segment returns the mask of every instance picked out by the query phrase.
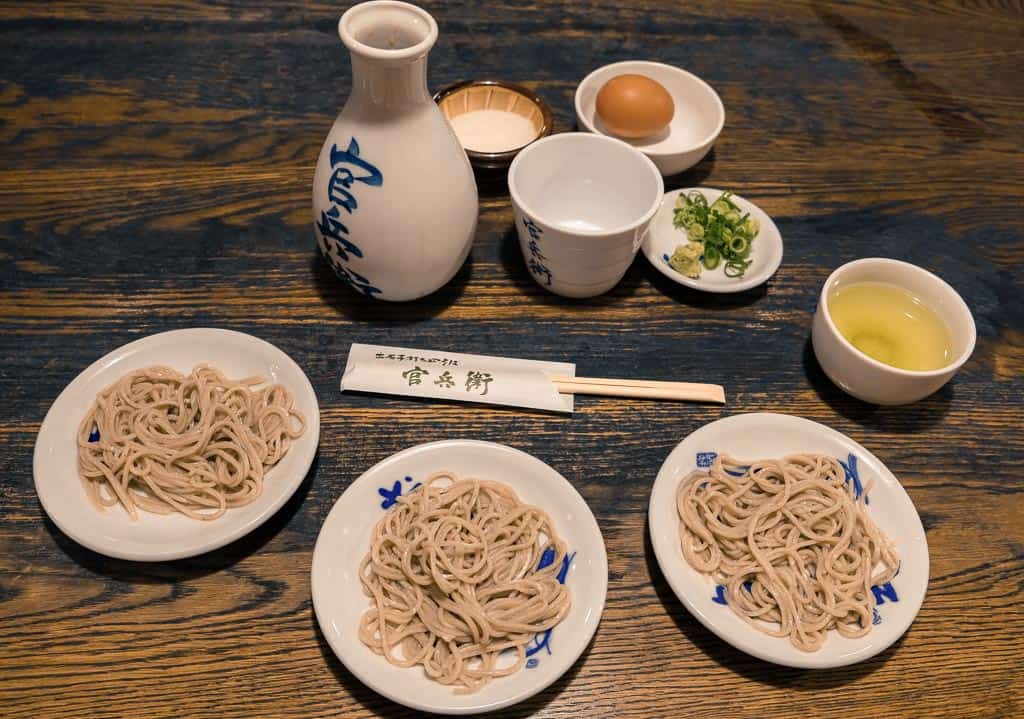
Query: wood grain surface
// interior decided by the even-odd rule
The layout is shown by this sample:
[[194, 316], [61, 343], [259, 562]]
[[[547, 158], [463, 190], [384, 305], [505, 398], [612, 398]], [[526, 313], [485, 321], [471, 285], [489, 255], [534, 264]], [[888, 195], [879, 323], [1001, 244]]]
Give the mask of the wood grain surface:
[[[507, 442], [541, 457], [576, 485], [597, 515], [609, 552], [610, 584], [604, 620], [586, 654], [554, 686], [502, 715], [517, 717], [1008, 717], [1023, 716], [1024, 420], [1024, 214], [1024, 13], [1019, 2], [865, 3], [495, 1], [426, 2], [442, 30], [429, 67], [431, 88], [481, 75], [523, 82], [547, 98], [560, 131], [572, 130], [575, 83], [596, 66], [623, 59], [656, 59], [690, 69], [718, 88], [727, 109], [726, 128], [708, 159], [666, 185], [731, 187], [772, 214], [786, 242], [783, 266], [765, 287], [734, 297], [710, 297], [676, 287], [639, 257], [616, 290], [590, 301], [567, 301], [545, 293], [530, 279], [517, 246], [503, 181], [481, 180], [481, 219], [472, 257], [450, 286], [421, 302], [398, 306], [366, 300], [341, 285], [316, 253], [308, 214], [315, 155], [350, 86], [349, 65], [334, 29], [343, 3], [143, 2], [0, 2], [0, 595], [0, 715], [7, 717], [405, 717], [413, 714], [365, 689], [335, 658], [314, 623], [309, 586], [310, 553], [322, 520], [340, 493], [369, 465], [411, 444], [456, 436]], [[834, 671], [791, 671], [748, 657], [710, 635], [677, 601], [654, 562], [645, 522], [647, 496], [660, 463], [679, 440], [709, 420], [747, 411], [781, 411], [821, 421], [865, 444], [899, 476], [922, 515], [931, 551], [931, 579], [922, 611], [902, 641], [862, 665]], [[150, 332], [211, 325], [249, 332], [281, 346], [305, 369], [321, 400], [323, 429], [318, 459], [298, 494], [267, 525], [222, 550], [187, 561], [146, 565], [106, 559], [77, 545], [46, 519], [32, 487], [32, 449], [43, 415], [64, 386], [95, 358]], [[965, 297], [978, 323], [978, 349], [950, 386], [916, 405], [888, 410], [861, 404], [828, 383], [808, 347], [809, 321], [822, 280], [845, 260], [878, 255], [906, 259], [939, 273]], [[726, 408], [580, 397], [573, 417], [338, 393], [340, 367], [352, 341], [575, 361], [581, 374], [717, 382], [727, 387]]]

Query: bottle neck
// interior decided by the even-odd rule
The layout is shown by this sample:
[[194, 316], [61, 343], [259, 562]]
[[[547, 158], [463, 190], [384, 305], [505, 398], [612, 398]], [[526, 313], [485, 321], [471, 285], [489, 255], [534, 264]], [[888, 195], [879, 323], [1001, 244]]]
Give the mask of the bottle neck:
[[352, 88], [350, 100], [371, 105], [394, 112], [401, 112], [432, 101], [427, 85], [427, 55], [401, 62], [391, 62], [362, 56], [353, 52], [351, 56], [352, 76]]

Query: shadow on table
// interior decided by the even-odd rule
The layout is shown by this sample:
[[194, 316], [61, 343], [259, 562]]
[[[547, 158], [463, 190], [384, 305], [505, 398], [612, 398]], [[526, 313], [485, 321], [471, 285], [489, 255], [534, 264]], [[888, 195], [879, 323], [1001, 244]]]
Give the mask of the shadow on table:
[[[351, 673], [337, 657], [322, 632], [314, 612], [310, 612], [318, 645], [325, 661], [340, 684], [366, 709], [386, 719], [401, 719], [423, 715], [417, 711], [407, 708], [380, 695], [365, 685]], [[538, 694], [515, 705], [494, 713], [504, 719], [521, 719], [531, 716], [555, 700], [572, 681], [587, 659], [596, 638], [596, 633], [581, 655], [559, 679]]]
[[682, 172], [663, 178], [665, 190], [667, 192], [682, 188], [703, 186], [704, 181], [713, 171], [716, 158], [715, 148], [713, 146], [701, 161], [692, 167]]
[[659, 600], [680, 631], [701, 651], [721, 666], [749, 680], [782, 688], [789, 688], [801, 691], [815, 691], [839, 687], [875, 672], [892, 656], [902, 642], [902, 637], [885, 650], [873, 657], [857, 664], [842, 668], [828, 670], [814, 669], [797, 669], [773, 664], [753, 657], [733, 647], [706, 628], [686, 610], [667, 582], [657, 562], [650, 537], [649, 524], [644, 533], [646, 563], [651, 580]]
[[[527, 413], [544, 418], [570, 420], [573, 413], [526, 406], [494, 404], [489, 403], [481, 397], [482, 401], [472, 403], [500, 415], [506, 415], [511, 418], [522, 417]], [[418, 397], [397, 395], [359, 390], [351, 390], [345, 389], [345, 394], [351, 393], [355, 396], [371, 398], [390, 404], [395, 407], [418, 405], [422, 406], [424, 400]], [[433, 404], [465, 407], [468, 401], [458, 398], [430, 397], [429, 402]]]
[[475, 169], [474, 174], [480, 199], [488, 199], [503, 198], [508, 199], [510, 194], [507, 180], [508, 174], [508, 168], [500, 168], [498, 169]]
[[954, 396], [953, 382], [948, 383], [934, 394], [913, 404], [898, 406], [880, 406], [867, 403], [848, 395], [831, 381], [821, 367], [814, 353], [812, 342], [808, 335], [803, 352], [803, 362], [808, 381], [823, 401], [840, 415], [866, 428], [878, 431], [901, 433], [912, 433], [928, 429], [942, 422], [949, 410]]
[[658, 291], [676, 302], [700, 309], [723, 310], [746, 307], [762, 299], [767, 293], [767, 283], [743, 292], [724, 294], [703, 292], [675, 283], [659, 271], [639, 252], [620, 282], [609, 291], [596, 297], [575, 299], [561, 297], [545, 290], [537, 283], [527, 267], [520, 248], [517, 232], [514, 226], [507, 230], [501, 241], [500, 254], [501, 261], [509, 277], [527, 293], [546, 305], [557, 306], [570, 312], [583, 309], [615, 305], [634, 295], [645, 278]]
[[196, 579], [228, 568], [258, 551], [272, 539], [289, 523], [303, 503], [308, 493], [319, 462], [318, 451], [303, 481], [286, 503], [260, 526], [225, 546], [191, 558], [158, 562], [142, 562], [112, 558], [93, 551], [77, 543], [57, 527], [40, 506], [44, 526], [60, 549], [70, 558], [86, 570], [118, 581], [141, 584], [161, 584]]
[[415, 323], [429, 319], [441, 313], [461, 298], [472, 275], [473, 256], [471, 252], [453, 278], [440, 289], [425, 297], [405, 302], [382, 301], [368, 297], [355, 290], [337, 276], [320, 253], [316, 252], [311, 259], [311, 273], [316, 290], [325, 304], [348, 319], [359, 321], [378, 321], [398, 323]]
[[641, 253], [637, 261], [642, 264], [644, 276], [657, 290], [677, 303], [700, 309], [715, 310], [726, 310], [745, 307], [760, 301], [766, 296], [768, 284], [773, 281], [770, 279], [758, 286], [742, 292], [730, 293], [714, 293], [697, 290], [674, 282], [663, 274]]

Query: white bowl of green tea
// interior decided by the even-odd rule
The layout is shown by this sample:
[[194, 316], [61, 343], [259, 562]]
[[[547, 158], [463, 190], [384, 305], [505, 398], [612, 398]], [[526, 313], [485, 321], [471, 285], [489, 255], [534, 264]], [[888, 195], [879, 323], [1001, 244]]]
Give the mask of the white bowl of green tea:
[[936, 275], [912, 264], [886, 258], [865, 258], [842, 265], [831, 274], [823, 286], [812, 326], [812, 344], [819, 363], [828, 377], [845, 392], [859, 399], [878, 405], [898, 405], [912, 403], [930, 395], [947, 383], [972, 354], [976, 341], [976, 327], [968, 306], [952, 287]]

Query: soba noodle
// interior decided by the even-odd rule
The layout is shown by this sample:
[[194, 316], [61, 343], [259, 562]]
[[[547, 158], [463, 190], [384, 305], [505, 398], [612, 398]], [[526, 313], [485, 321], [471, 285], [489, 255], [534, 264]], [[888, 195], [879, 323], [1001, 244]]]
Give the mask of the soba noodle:
[[898, 569], [898, 557], [890, 541], [867, 515], [865, 504], [870, 483], [859, 496], [838, 459], [821, 455], [801, 454], [747, 463], [720, 455], [709, 470], [696, 470], [681, 481], [677, 496], [682, 552], [690, 565], [725, 587], [726, 604], [753, 627], [772, 636], [787, 637], [796, 648], [809, 652], [820, 649], [832, 627], [845, 637], [857, 638], [870, 632], [875, 601], [871, 588], [892, 578]]
[[[427, 676], [445, 685], [455, 685], [458, 693], [472, 693], [493, 679], [520, 671], [526, 660], [526, 646], [536, 634], [552, 628], [567, 615], [571, 602], [569, 589], [557, 579], [567, 549], [544, 511], [521, 502], [511, 488], [498, 482], [458, 478], [446, 471], [430, 476], [421, 487], [402, 497], [373, 528], [370, 550], [359, 568], [365, 594], [372, 599], [372, 607], [362, 615], [359, 632], [360, 640], [397, 667], [423, 666]], [[514, 663], [499, 659], [503, 652], [515, 653]], [[546, 551], [551, 562], [537, 569]]]
[[129, 373], [101, 392], [78, 427], [78, 472], [90, 499], [101, 508], [121, 504], [134, 520], [140, 510], [162, 514], [179, 512], [195, 519], [212, 520], [222, 516], [227, 508], [249, 504], [261, 494], [266, 471], [280, 460], [305, 429], [305, 418], [293, 405], [291, 393], [280, 384], [263, 386], [265, 379], [257, 377], [231, 381], [215, 368], [200, 364], [186, 376], [168, 367], [154, 366]]

